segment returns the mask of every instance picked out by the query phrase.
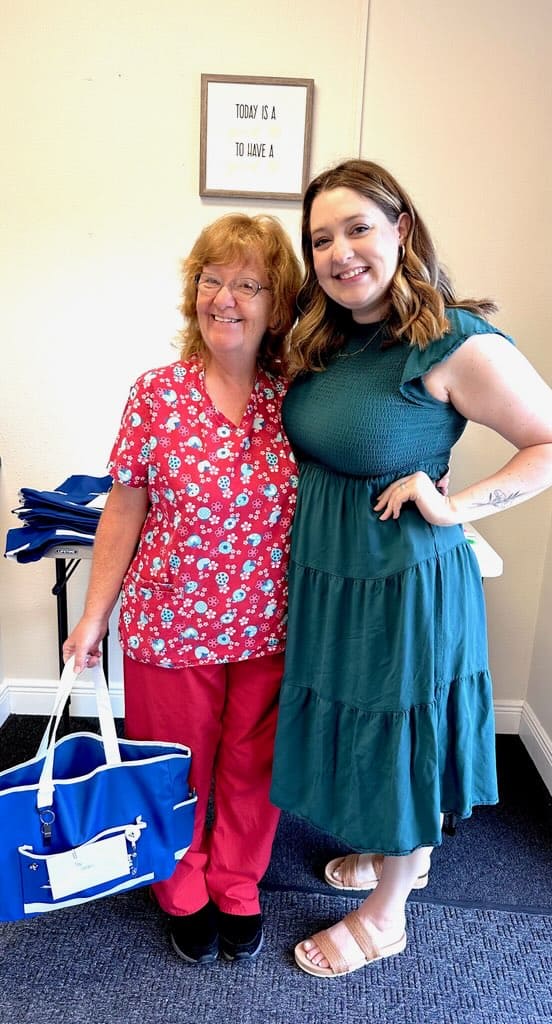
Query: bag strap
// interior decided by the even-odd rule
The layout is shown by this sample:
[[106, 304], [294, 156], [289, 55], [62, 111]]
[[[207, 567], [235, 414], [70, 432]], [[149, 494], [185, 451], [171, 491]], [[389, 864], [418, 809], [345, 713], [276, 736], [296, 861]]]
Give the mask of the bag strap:
[[[53, 768], [57, 733], [63, 712], [70, 696], [75, 682], [78, 677], [74, 671], [74, 657], [71, 657], [65, 665], [56, 694], [53, 711], [44, 733], [36, 756], [45, 758], [39, 782], [37, 801], [37, 808], [49, 807], [52, 803], [54, 787]], [[101, 666], [90, 667], [93, 679], [97, 710], [106, 763], [110, 765], [121, 764], [121, 758], [113, 713], [106, 681]]]

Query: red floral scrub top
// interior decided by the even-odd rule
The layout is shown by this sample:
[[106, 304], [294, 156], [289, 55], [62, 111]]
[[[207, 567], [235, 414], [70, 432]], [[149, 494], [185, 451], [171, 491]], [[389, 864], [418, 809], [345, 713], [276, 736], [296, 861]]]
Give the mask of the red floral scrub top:
[[130, 487], [148, 487], [150, 503], [137, 550], [123, 583], [119, 633], [124, 652], [135, 660], [168, 668], [238, 661], [284, 650], [287, 597], [286, 576], [292, 518], [296, 499], [297, 473], [295, 462], [281, 424], [281, 404], [288, 384], [259, 369], [248, 407], [238, 428], [215, 408], [206, 391], [202, 363], [181, 361], [144, 373], [132, 387], [108, 466], [115, 480]]

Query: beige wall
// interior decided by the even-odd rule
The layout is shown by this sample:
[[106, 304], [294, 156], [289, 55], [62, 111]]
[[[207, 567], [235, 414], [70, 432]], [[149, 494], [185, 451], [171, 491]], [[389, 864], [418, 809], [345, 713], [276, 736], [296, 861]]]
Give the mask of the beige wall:
[[[275, 210], [298, 242], [299, 204], [198, 198], [199, 94], [201, 72], [314, 78], [316, 87], [312, 172], [342, 157], [360, 153], [387, 164], [411, 191], [462, 294], [494, 295], [501, 307], [497, 322], [516, 336], [521, 349], [548, 379], [552, 379], [549, 279], [551, 116], [549, 56], [552, 16], [548, 0], [371, 0], [351, 0], [345, 8], [327, 0], [284, 0], [276, 5], [212, 1], [208, 9], [178, 0], [49, 0], [30, 0], [4, 6], [0, 60], [1, 94], [10, 97], [2, 116], [2, 174], [3, 234], [0, 275], [4, 291], [0, 327], [2, 345], [1, 534], [18, 523], [11, 514], [19, 486], [53, 487], [72, 472], [102, 473], [130, 381], [140, 371], [174, 357], [171, 341], [178, 327], [178, 264], [203, 224], [230, 207]], [[505, 560], [505, 576], [487, 584], [491, 655], [497, 700], [524, 700], [528, 691], [544, 712], [552, 595], [543, 575], [545, 549], [551, 531], [552, 499], [545, 497], [477, 524]], [[3, 673], [7, 679], [53, 679], [57, 672], [51, 562], [22, 566], [1, 561]], [[507, 457], [509, 446], [473, 425], [455, 457], [453, 486], [478, 477]], [[72, 589], [73, 615], [78, 611], [85, 571]]]
[[[366, 0], [351, 0], [346, 20], [337, 5], [285, 0], [273, 5], [215, 0], [208, 7], [179, 0], [29, 0], [7, 6], [0, 36], [0, 92], [9, 99], [1, 114], [3, 234], [0, 271], [2, 290], [0, 333], [3, 343], [1, 514], [2, 535], [18, 522], [11, 514], [19, 486], [54, 487], [72, 472], [102, 473], [131, 380], [141, 371], [176, 357], [171, 343], [178, 328], [179, 266], [202, 226], [230, 207], [247, 208], [243, 201], [198, 198], [200, 76], [201, 72], [314, 78], [317, 90], [312, 163], [316, 169], [358, 148], [367, 14]], [[2, 641], [5, 677], [53, 678], [56, 672], [55, 603], [50, 593], [53, 563], [18, 564], [2, 562]], [[259, 202], [250, 205], [253, 210], [274, 207], [298, 243], [299, 204]], [[78, 604], [82, 565], [70, 589]], [[348, 56], [335, 75], [336, 53]]]
[[[552, 314], [549, 279], [550, 191], [552, 100], [549, 41], [552, 37], [552, 6], [545, 0], [532, 0], [523, 6], [513, 0], [413, 0], [382, 0], [371, 5], [366, 94], [362, 150], [391, 167], [410, 188], [435, 237], [443, 261], [449, 267], [461, 295], [492, 295], [501, 306], [495, 322], [514, 335], [521, 349], [548, 380], [552, 381]], [[533, 651], [546, 545], [551, 526], [552, 494], [547, 494], [525, 505], [477, 523], [479, 529], [504, 558], [504, 577], [487, 583], [491, 661], [497, 699], [524, 699]], [[510, 447], [484, 429], [471, 425], [454, 458], [453, 487], [480, 477], [509, 456]]]

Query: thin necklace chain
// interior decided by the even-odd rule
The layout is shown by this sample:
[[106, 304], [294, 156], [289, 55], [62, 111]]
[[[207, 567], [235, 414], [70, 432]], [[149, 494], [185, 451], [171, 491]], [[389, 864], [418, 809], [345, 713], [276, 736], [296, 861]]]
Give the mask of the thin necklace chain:
[[382, 322], [380, 326], [368, 341], [360, 348], [352, 352], [337, 352], [337, 358], [349, 358], [358, 355], [367, 349], [382, 333], [388, 322], [387, 319]]

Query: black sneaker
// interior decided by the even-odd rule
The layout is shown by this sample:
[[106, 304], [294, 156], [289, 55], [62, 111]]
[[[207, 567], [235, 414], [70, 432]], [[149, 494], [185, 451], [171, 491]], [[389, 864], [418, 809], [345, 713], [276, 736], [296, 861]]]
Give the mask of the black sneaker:
[[170, 923], [170, 936], [173, 949], [181, 958], [190, 963], [206, 964], [213, 962], [217, 959], [219, 950], [219, 941], [215, 906], [210, 902], [194, 914], [183, 916], [169, 915]]
[[262, 949], [264, 939], [261, 914], [251, 915], [235, 915], [226, 913], [218, 910], [218, 926], [220, 951], [225, 960], [250, 961], [256, 958]]

